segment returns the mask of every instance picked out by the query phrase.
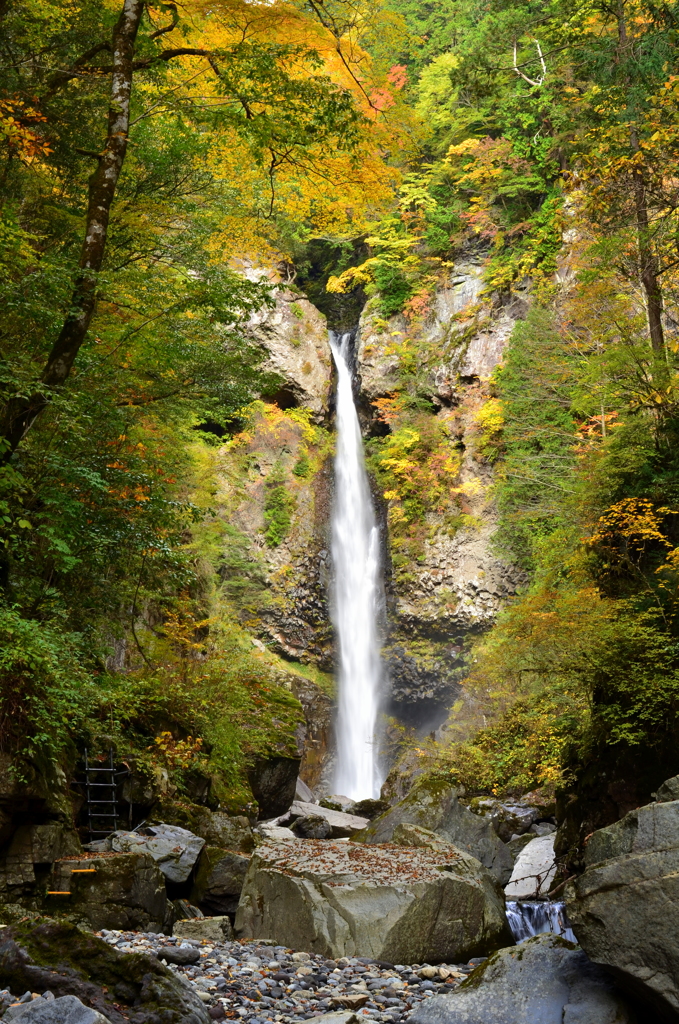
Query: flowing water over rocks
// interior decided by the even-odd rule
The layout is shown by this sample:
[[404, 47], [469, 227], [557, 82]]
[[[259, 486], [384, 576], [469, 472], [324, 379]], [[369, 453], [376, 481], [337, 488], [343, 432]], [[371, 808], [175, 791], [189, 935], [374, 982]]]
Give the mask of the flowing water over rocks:
[[551, 933], [560, 936], [567, 941], [576, 943], [577, 940], [566, 917], [565, 906], [563, 902], [508, 902], [506, 909], [507, 917], [514, 939], [518, 943], [540, 934]]
[[376, 732], [381, 674], [377, 625], [380, 578], [379, 535], [364, 462], [361, 432], [352, 389], [351, 353], [352, 335], [347, 333], [340, 339], [331, 333], [330, 342], [338, 373], [337, 398], [337, 451], [335, 463], [335, 505], [333, 514], [332, 549], [335, 572], [334, 597], [334, 615], [339, 645], [339, 701], [336, 732], [337, 752], [335, 791], [356, 800], [379, 796], [380, 783], [376, 752]]

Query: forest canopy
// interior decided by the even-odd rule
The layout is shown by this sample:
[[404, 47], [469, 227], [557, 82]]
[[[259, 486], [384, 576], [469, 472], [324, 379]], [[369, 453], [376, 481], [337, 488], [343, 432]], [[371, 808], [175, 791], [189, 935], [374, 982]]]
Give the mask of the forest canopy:
[[[469, 656], [468, 695], [496, 722], [473, 741], [434, 752], [438, 767], [470, 787], [503, 792], [546, 782], [565, 784], [604, 749], [629, 757], [642, 746], [665, 765], [675, 744], [677, 724], [678, 440], [679, 132], [678, 3], [535, 0], [234, 0], [152, 3], [141, 0], [0, 0], [0, 381], [1, 747], [20, 757], [51, 756], [109, 724], [115, 736], [138, 730], [140, 750], [161, 713], [181, 720], [188, 736], [203, 731], [231, 782], [271, 739], [274, 718], [294, 726], [300, 708], [272, 684], [271, 665], [257, 658], [232, 606], [239, 586], [243, 602], [264, 598], [233, 531], [227, 539], [238, 574], [224, 586], [217, 578], [210, 489], [203, 482], [214, 441], [246, 429], [254, 402], [279, 388], [248, 328], [251, 316], [327, 251], [341, 253], [317, 274], [330, 295], [369, 297], [383, 331], [394, 330], [400, 387], [378, 409], [384, 429], [367, 443], [370, 467], [388, 500], [396, 577], [418, 555], [426, 516], [444, 506], [451, 530], [474, 527], [453, 484], [461, 460], [450, 436], [433, 417], [426, 383], [440, 354], [419, 341], [436, 295], [458, 258], [483, 266], [484, 300], [497, 310], [530, 296], [476, 420], [478, 462], [493, 472], [498, 551], [525, 572], [525, 590]], [[290, 524], [281, 481], [269, 493], [268, 543], [277, 544]], [[303, 422], [312, 459], [327, 455], [327, 438]], [[134, 653], [127, 675], [110, 670], [123, 639]], [[260, 723], [245, 743], [240, 726], [249, 719]]]

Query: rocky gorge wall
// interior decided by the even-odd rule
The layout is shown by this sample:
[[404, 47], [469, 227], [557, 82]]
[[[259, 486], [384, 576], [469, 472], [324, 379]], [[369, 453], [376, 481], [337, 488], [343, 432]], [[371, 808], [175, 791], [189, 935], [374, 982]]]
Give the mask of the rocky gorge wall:
[[[377, 510], [383, 527], [386, 606], [384, 646], [389, 712], [404, 723], [429, 731], [438, 727], [459, 695], [463, 647], [468, 636], [488, 628], [523, 577], [499, 557], [490, 544], [497, 518], [491, 495], [492, 473], [483, 453], [483, 411], [490, 397], [489, 380], [517, 319], [526, 313], [527, 301], [519, 296], [509, 306], [483, 294], [481, 262], [457, 263], [416, 317], [400, 315], [385, 320], [379, 313], [379, 299], [370, 299], [362, 314], [355, 345], [356, 394], [367, 444]], [[219, 450], [215, 474], [215, 496], [220, 517], [231, 526], [225, 542], [222, 575], [228, 588], [239, 573], [245, 578], [240, 589], [231, 587], [240, 618], [256, 640], [286, 659], [330, 674], [334, 661], [329, 587], [332, 573], [329, 532], [333, 496], [333, 370], [324, 316], [302, 296], [290, 289], [278, 291], [275, 308], [260, 312], [249, 325], [252, 336], [267, 352], [267, 366], [282, 378], [278, 392], [257, 405], [246, 428]], [[409, 452], [415, 473], [439, 457], [447, 464], [439, 507], [431, 503], [402, 531], [401, 496], [388, 489], [383, 478], [393, 439], [410, 430], [419, 436], [436, 435], [437, 452]], [[415, 395], [416, 420], [389, 425], [383, 409], [399, 395]]]

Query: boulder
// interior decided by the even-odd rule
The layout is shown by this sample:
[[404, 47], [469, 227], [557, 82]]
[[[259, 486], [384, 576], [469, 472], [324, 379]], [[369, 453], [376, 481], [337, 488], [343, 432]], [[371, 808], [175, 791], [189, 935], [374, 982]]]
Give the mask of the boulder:
[[679, 800], [679, 776], [674, 776], [663, 783], [659, 788], [656, 795], [656, 802], [669, 802]]
[[257, 833], [263, 838], [265, 842], [278, 842], [288, 840], [293, 840], [296, 838], [293, 832], [289, 828], [272, 824], [263, 823], [257, 827]]
[[196, 964], [200, 961], [200, 953], [198, 948], [189, 944], [177, 946], [169, 945], [160, 948], [157, 954], [159, 960], [178, 966], [184, 966]]
[[70, 892], [70, 896], [49, 896], [51, 908], [67, 912], [70, 918], [97, 931], [103, 928], [125, 930], [162, 931], [167, 909], [165, 878], [155, 861], [148, 853], [135, 852], [123, 854], [94, 856], [87, 859], [69, 859], [56, 862], [49, 889], [59, 892]]
[[511, 900], [532, 900], [546, 897], [552, 887], [556, 873], [556, 865], [554, 853], [554, 835], [549, 835], [542, 837], [532, 838], [518, 854], [509, 883], [505, 886], [505, 896]]
[[358, 831], [364, 829], [369, 823], [368, 819], [328, 808], [322, 805], [311, 804], [295, 801], [291, 809], [293, 815], [299, 818], [311, 815], [324, 817], [331, 827], [331, 838], [348, 838]]
[[116, 832], [111, 839], [112, 850], [119, 853], [144, 852], [151, 856], [167, 879], [176, 883], [181, 883], [187, 880], [205, 844], [205, 840], [178, 826], [165, 824], [146, 827], [142, 832]]
[[52, 992], [56, 997], [73, 996], [102, 1015], [112, 1024], [158, 1024], [209, 1024], [210, 1019], [201, 1001], [185, 980], [164, 967], [156, 957], [140, 953], [121, 953], [94, 935], [81, 930], [71, 923], [42, 918], [35, 923], [19, 923], [2, 930], [0, 938], [0, 982], [15, 992]]
[[513, 866], [513, 860], [505, 845], [497, 836], [490, 821], [471, 812], [459, 802], [456, 789], [447, 784], [420, 778], [407, 796], [353, 837], [356, 842], [379, 844], [391, 842], [396, 827], [403, 823], [417, 825], [437, 833], [444, 839], [477, 859], [504, 885], [509, 879]]
[[541, 935], [526, 941], [518, 947], [503, 949], [474, 971], [467, 982], [450, 994], [435, 996], [420, 1004], [409, 1017], [409, 1024], [536, 1024], [636, 1024], [637, 1018], [616, 991], [607, 975], [592, 963], [580, 949], [554, 935]]
[[521, 835], [528, 831], [540, 816], [539, 812], [536, 808], [517, 803], [505, 803], [489, 798], [474, 798], [470, 804], [470, 810], [478, 815], [489, 818], [497, 835], [505, 843], [511, 840], [514, 835]]
[[255, 846], [254, 836], [248, 818], [243, 815], [239, 816], [231, 816], [223, 812], [212, 812], [206, 820], [204, 828], [198, 833], [204, 837], [208, 844], [229, 850], [247, 854], [251, 853]]
[[233, 930], [229, 916], [216, 916], [190, 920], [183, 920], [175, 923], [172, 934], [187, 939], [204, 940], [219, 943], [223, 943], [233, 940]]
[[296, 820], [292, 828], [293, 833], [299, 838], [322, 839], [329, 839], [332, 835], [332, 826], [326, 817], [316, 814], [311, 814], [300, 817]]
[[215, 915], [235, 914], [249, 863], [249, 858], [234, 852], [206, 846], [202, 851], [191, 895], [191, 902], [197, 905], [205, 913]]
[[567, 913], [577, 939], [592, 960], [606, 966], [615, 974], [619, 984], [653, 1010], [657, 1020], [675, 1020], [679, 1014], [679, 800], [646, 805], [630, 812], [618, 822], [594, 833], [585, 847], [585, 871], [566, 887]]
[[345, 956], [363, 956], [392, 963], [459, 962], [512, 942], [504, 910], [504, 897], [496, 880], [472, 856], [451, 847], [443, 851], [308, 840], [261, 847], [253, 855], [236, 917], [236, 934], [242, 939], [270, 938], [279, 944], [320, 954], [333, 959]]
[[3, 1016], [3, 1022], [21, 1020], [23, 1024], [109, 1024], [108, 1020], [102, 1014], [81, 1002], [76, 996], [69, 995], [50, 999], [39, 998], [24, 1004], [16, 1004], [10, 1007]]
[[266, 820], [282, 815], [289, 809], [294, 799], [301, 758], [287, 757], [259, 758], [248, 773], [251, 790], [259, 806], [259, 818]]

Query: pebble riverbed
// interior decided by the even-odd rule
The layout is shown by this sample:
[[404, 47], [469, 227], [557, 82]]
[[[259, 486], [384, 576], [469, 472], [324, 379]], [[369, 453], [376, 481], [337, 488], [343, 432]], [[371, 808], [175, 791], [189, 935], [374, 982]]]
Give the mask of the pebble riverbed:
[[[368, 1020], [391, 1022], [405, 1020], [416, 1005], [433, 995], [452, 991], [486, 958], [476, 958], [464, 965], [392, 965], [363, 958], [343, 958], [336, 960], [255, 941], [218, 943], [169, 937], [152, 933], [102, 931], [98, 935], [122, 952], [142, 952], [154, 954], [174, 972], [183, 976], [206, 1005], [212, 1019], [239, 1019], [251, 1024], [279, 1021], [288, 1024], [332, 1012], [352, 1010]], [[195, 963], [177, 964], [172, 960], [195, 959]]]

